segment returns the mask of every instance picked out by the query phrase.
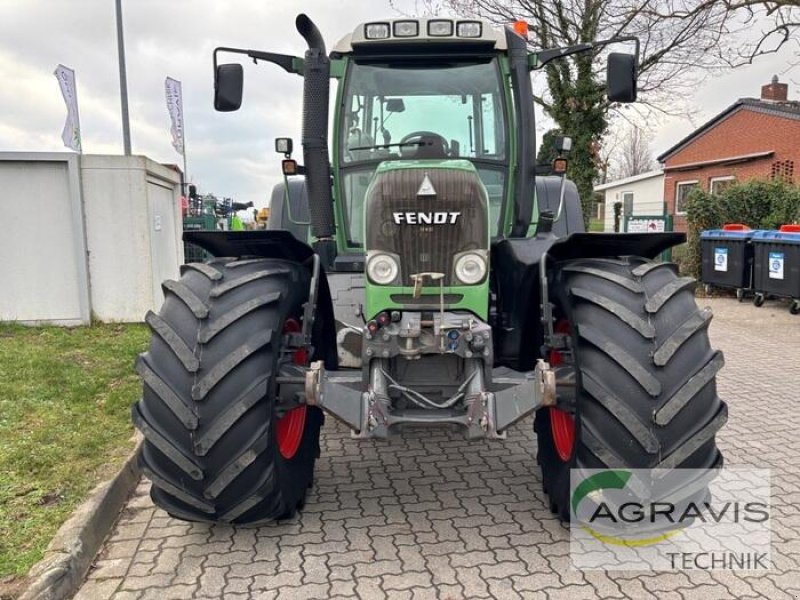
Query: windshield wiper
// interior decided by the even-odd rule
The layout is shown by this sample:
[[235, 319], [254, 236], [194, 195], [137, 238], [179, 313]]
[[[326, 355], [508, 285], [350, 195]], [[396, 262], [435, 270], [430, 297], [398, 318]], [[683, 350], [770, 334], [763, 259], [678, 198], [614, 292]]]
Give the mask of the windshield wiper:
[[347, 148], [348, 151], [382, 149], [386, 148], [395, 147], [418, 146], [417, 147], [425, 145], [425, 142], [421, 141], [413, 141], [398, 143], [383, 144], [370, 146], [352, 147]]

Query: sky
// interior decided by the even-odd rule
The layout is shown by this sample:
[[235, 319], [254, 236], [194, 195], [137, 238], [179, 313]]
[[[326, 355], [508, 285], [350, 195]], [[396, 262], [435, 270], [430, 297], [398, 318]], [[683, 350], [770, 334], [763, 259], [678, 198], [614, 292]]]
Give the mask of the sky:
[[[267, 205], [272, 186], [280, 180], [280, 156], [274, 153], [273, 139], [279, 136], [294, 137], [299, 158], [302, 79], [271, 65], [246, 63], [243, 109], [232, 114], [213, 111], [212, 49], [217, 46], [252, 48], [302, 56], [306, 45], [294, 29], [295, 14], [305, 11], [318, 25], [329, 47], [361, 22], [399, 15], [387, 0], [123, 0], [123, 9], [133, 153], [145, 155], [159, 162], [180, 164], [182, 159], [171, 146], [170, 123], [164, 96], [164, 79], [168, 76], [182, 81], [189, 179], [201, 190], [242, 202], [253, 201], [256, 207]], [[0, 103], [0, 151], [67, 151], [60, 140], [66, 111], [53, 70], [61, 63], [75, 70], [84, 153], [122, 154], [122, 141], [114, 0], [0, 0]], [[686, 102], [695, 110], [692, 117], [661, 118], [650, 122], [653, 155], [658, 155], [741, 96], [757, 97], [761, 88], [775, 73], [790, 84], [790, 99], [800, 99], [800, 72], [785, 72], [792, 57], [788, 51], [762, 59], [754, 65], [706, 80]], [[414, 0], [396, 0], [393, 6], [413, 11]], [[541, 133], [550, 126], [540, 113], [537, 128]]]

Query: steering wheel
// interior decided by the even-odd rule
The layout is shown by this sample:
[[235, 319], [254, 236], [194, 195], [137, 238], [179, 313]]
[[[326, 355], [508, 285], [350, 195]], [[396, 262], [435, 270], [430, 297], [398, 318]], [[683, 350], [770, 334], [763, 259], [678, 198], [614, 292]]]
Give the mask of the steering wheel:
[[416, 152], [416, 149], [410, 152], [408, 147], [401, 146], [404, 144], [414, 141], [419, 141], [415, 139], [417, 138], [420, 140], [424, 137], [432, 137], [437, 138], [441, 141], [446, 154], [449, 155], [450, 151], [449, 145], [446, 139], [441, 135], [431, 131], [423, 130], [412, 132], [404, 136], [399, 142], [401, 155], [409, 155]]

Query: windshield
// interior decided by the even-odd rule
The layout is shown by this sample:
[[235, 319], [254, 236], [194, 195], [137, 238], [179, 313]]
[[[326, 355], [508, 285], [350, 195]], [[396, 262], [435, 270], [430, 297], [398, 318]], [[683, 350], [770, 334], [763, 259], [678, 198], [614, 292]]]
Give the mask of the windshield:
[[363, 240], [363, 201], [367, 186], [378, 163], [385, 160], [467, 158], [473, 161], [489, 193], [491, 217], [496, 224], [502, 202], [505, 179], [506, 142], [504, 102], [496, 58], [479, 62], [436, 64], [427, 63], [375, 64], [352, 63], [348, 74], [343, 105], [340, 142], [339, 146], [346, 225], [351, 245], [360, 245]]

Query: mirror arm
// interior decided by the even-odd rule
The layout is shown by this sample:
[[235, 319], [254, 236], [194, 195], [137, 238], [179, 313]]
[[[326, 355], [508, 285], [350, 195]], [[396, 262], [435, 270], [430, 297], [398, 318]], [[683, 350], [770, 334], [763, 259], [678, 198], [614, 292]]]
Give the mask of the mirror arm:
[[213, 53], [213, 60], [215, 72], [218, 63], [217, 56], [219, 52], [224, 52], [245, 55], [252, 59], [256, 63], [260, 60], [273, 63], [284, 69], [287, 73], [302, 74], [304, 61], [301, 58], [293, 56], [254, 50], [225, 47], [217, 47]]
[[635, 52], [636, 64], [639, 65], [640, 49], [640, 42], [638, 38], [634, 36], [622, 36], [590, 43], [578, 44], [573, 46], [543, 50], [532, 54], [529, 58], [529, 64], [531, 69], [542, 67], [554, 59], [566, 57], [577, 53], [589, 51], [615, 43], [633, 41], [635, 45]]
[[536, 58], [536, 68], [540, 68], [555, 59], [565, 57], [574, 54], [591, 50], [594, 48], [594, 44], [579, 44], [569, 47], [548, 49], [539, 52], [535, 54]]

